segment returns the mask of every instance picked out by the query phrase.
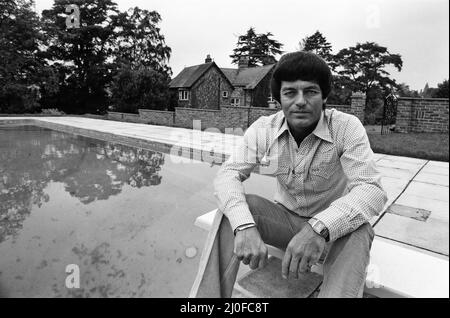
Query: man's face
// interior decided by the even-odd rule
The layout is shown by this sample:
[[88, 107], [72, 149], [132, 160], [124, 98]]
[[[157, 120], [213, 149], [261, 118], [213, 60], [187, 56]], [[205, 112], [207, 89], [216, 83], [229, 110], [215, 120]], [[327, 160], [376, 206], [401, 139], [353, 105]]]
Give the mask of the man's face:
[[280, 98], [281, 106], [290, 128], [296, 131], [301, 131], [315, 125], [320, 118], [323, 105], [326, 99], [323, 99], [320, 87], [317, 83], [308, 81], [298, 80], [292, 82], [288, 81], [281, 81]]

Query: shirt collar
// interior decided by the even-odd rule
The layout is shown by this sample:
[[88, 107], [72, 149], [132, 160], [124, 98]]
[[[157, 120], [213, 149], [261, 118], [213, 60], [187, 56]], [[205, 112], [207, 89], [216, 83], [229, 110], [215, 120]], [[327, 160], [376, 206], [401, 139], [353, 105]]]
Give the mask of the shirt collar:
[[333, 142], [329, 129], [327, 119], [325, 115], [325, 111], [324, 110], [321, 112], [321, 116], [319, 121], [314, 131], [313, 130], [313, 134], [322, 139], [329, 142]]
[[[324, 140], [329, 142], [333, 142], [330, 133], [327, 121], [327, 119], [324, 115], [325, 111], [321, 111], [321, 116], [316, 127], [312, 133], [313, 134], [318, 137]], [[281, 122], [279, 125], [279, 129], [275, 137], [275, 139], [279, 138], [285, 131], [289, 132], [289, 128], [287, 124], [287, 122], [283, 114], [282, 119], [281, 117]]]

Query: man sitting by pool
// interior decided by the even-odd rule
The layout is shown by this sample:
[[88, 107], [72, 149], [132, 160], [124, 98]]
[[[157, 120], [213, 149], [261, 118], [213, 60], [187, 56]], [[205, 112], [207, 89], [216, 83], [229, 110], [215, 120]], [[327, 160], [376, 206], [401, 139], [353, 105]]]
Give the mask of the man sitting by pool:
[[[198, 297], [231, 297], [240, 261], [254, 269], [264, 267], [267, 261], [267, 250], [266, 243], [285, 250], [281, 271], [283, 278], [294, 277], [306, 272], [324, 256], [324, 278], [318, 297], [362, 297], [372, 241], [375, 235], [368, 220], [381, 212], [387, 200], [364, 127], [357, 117], [334, 110], [326, 109], [326, 102], [332, 86], [332, 76], [328, 65], [317, 55], [307, 52], [286, 53], [276, 65], [271, 82], [272, 95], [281, 104], [282, 110], [274, 115], [261, 117], [248, 128], [240, 144], [221, 168], [214, 182], [220, 213], [216, 218], [200, 264], [199, 274], [193, 288], [193, 294]], [[274, 202], [255, 195], [245, 195], [242, 183], [258, 165], [261, 173], [267, 172], [277, 178], [277, 186]]]

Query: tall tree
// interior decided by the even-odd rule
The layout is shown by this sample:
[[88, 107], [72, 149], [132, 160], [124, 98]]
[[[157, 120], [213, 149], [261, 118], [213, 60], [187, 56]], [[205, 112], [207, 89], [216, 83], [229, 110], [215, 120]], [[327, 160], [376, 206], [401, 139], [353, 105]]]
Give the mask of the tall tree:
[[337, 72], [339, 76], [348, 82], [347, 86], [353, 91], [361, 91], [366, 95], [365, 116], [366, 119], [372, 118], [374, 123], [380, 115], [383, 104], [383, 97], [397, 88], [397, 84], [394, 79], [390, 78], [390, 74], [385, 68], [388, 66], [393, 66], [400, 72], [403, 64], [400, 54], [390, 54], [386, 47], [381, 46], [373, 42], [367, 42], [365, 43], [357, 43], [356, 46], [343, 49], [338, 52], [335, 57], [338, 64]]
[[158, 26], [161, 18], [158, 12], [143, 10], [135, 7], [114, 17], [115, 30], [116, 34], [114, 54], [118, 70], [112, 82], [111, 89], [113, 108], [120, 111], [137, 113], [139, 108], [158, 109], [163, 110], [170, 107], [169, 103], [170, 97], [169, 84], [172, 71], [168, 64], [171, 52], [171, 48], [167, 46]]
[[353, 82], [354, 88], [359, 90], [367, 94], [371, 88], [379, 88], [388, 91], [398, 86], [395, 80], [389, 77], [390, 73], [385, 69], [387, 65], [392, 65], [400, 72], [403, 64], [400, 54], [390, 54], [386, 47], [381, 46], [373, 42], [367, 42], [362, 44], [358, 43], [356, 46], [343, 49], [336, 54], [336, 59], [339, 64], [338, 74], [347, 77]]
[[[113, 53], [114, 37], [112, 17], [118, 13], [117, 5], [110, 0], [56, 0], [51, 10], [44, 10], [42, 14], [46, 32], [50, 40], [46, 53], [58, 69], [60, 76], [60, 91], [55, 101], [66, 113], [103, 112], [108, 105], [107, 85], [112, 79], [113, 65], [110, 61]], [[72, 12], [68, 9], [72, 5], [78, 6], [80, 15], [79, 20], [80, 24], [72, 28], [67, 23]]]
[[43, 43], [45, 39], [42, 30], [39, 19], [33, 10], [33, 1], [29, 0], [6, 0], [0, 2], [0, 112], [10, 112], [14, 113], [27, 112], [31, 112], [38, 108], [41, 89], [45, 87], [48, 91], [56, 87], [51, 87], [53, 74], [44, 59], [40, 54], [40, 47]]
[[411, 90], [409, 86], [405, 83], [399, 83], [396, 92], [397, 96], [398, 95], [401, 97], [407, 97], [418, 98], [420, 97], [419, 92], [415, 90]]
[[230, 55], [233, 64], [237, 64], [242, 56], [248, 57], [248, 67], [277, 63], [276, 56], [284, 52], [281, 49], [284, 45], [272, 38], [273, 34], [269, 32], [262, 34], [257, 34], [252, 26], [246, 34], [238, 37], [238, 41], [232, 55]]
[[164, 36], [161, 33], [158, 25], [161, 21], [161, 17], [159, 13], [155, 11], [149, 11], [134, 7], [125, 12], [121, 13], [114, 17], [115, 30], [116, 34], [114, 55], [116, 56], [118, 62], [127, 64], [136, 69], [143, 66], [165, 74], [170, 77], [172, 73], [168, 64], [171, 53], [171, 48], [166, 45]]
[[313, 52], [321, 57], [329, 64], [330, 68], [334, 71], [337, 66], [335, 62], [334, 56], [332, 53], [332, 46], [322, 34], [320, 31], [316, 31], [313, 35], [305, 37], [304, 39], [299, 42], [299, 50], [304, 51]]
[[115, 77], [111, 88], [112, 94], [112, 101], [114, 105], [114, 110], [124, 112], [137, 113], [139, 108], [166, 110], [170, 107], [169, 103], [170, 97], [168, 87], [168, 79], [165, 74], [143, 66], [138, 69], [133, 69], [128, 66], [124, 65]]

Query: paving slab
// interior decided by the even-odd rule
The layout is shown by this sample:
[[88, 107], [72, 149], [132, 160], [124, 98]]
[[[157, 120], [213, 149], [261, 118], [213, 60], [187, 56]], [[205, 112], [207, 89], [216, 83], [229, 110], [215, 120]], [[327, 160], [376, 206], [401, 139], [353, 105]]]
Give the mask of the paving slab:
[[407, 162], [395, 160], [389, 160], [385, 158], [381, 159], [377, 161], [377, 166], [381, 166], [385, 167], [394, 168], [404, 169], [414, 171], [416, 172], [420, 170], [425, 163], [426, 162]]
[[426, 221], [429, 217], [431, 213], [431, 211], [426, 209], [422, 209], [405, 205], [400, 205], [402, 204], [394, 203], [396, 204], [392, 204], [387, 210], [386, 213], [390, 213], [406, 217], [420, 221]]
[[445, 186], [438, 185], [420, 182], [412, 181], [409, 185], [404, 192], [405, 194], [409, 194], [430, 199], [438, 200], [442, 201], [449, 202], [449, 188]]
[[401, 179], [410, 181], [416, 174], [418, 172], [414, 169], [405, 169], [389, 167], [382, 166], [378, 166], [378, 168], [382, 175], [386, 177]]
[[374, 157], [375, 161], [377, 161], [385, 157], [387, 155], [383, 154], [374, 153]]
[[382, 186], [385, 187], [393, 189], [399, 189], [403, 190], [405, 188], [409, 181], [408, 179], [401, 179], [384, 176], [381, 179]]
[[386, 155], [382, 158], [388, 161], [400, 162], [407, 163], [416, 164], [420, 164], [422, 165], [426, 163], [427, 161], [426, 159], [422, 159], [411, 157], [398, 156], [390, 155]]
[[437, 219], [429, 218], [425, 221], [420, 221], [412, 218], [389, 213], [386, 213], [380, 220], [374, 228], [376, 235], [402, 242], [421, 248], [423, 248], [440, 254], [449, 255], [449, 238], [448, 223]]
[[423, 209], [431, 211], [430, 217], [436, 219], [440, 220], [444, 222], [449, 222], [449, 203], [444, 201], [436, 200], [431, 199], [404, 193], [394, 202], [397, 204]]
[[449, 162], [437, 161], [429, 161], [427, 165], [429, 166], [442, 167], [447, 168], [448, 170], [449, 166]]
[[422, 170], [414, 177], [414, 181], [445, 186], [448, 187], [449, 185], [449, 180], [448, 176], [440, 174], [432, 173], [426, 173], [428, 172]]
[[449, 172], [449, 168], [447, 167], [440, 166], [438, 165], [428, 164], [420, 171], [424, 173], [436, 174], [441, 176], [445, 176], [448, 180]]

